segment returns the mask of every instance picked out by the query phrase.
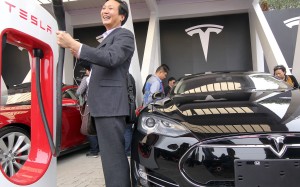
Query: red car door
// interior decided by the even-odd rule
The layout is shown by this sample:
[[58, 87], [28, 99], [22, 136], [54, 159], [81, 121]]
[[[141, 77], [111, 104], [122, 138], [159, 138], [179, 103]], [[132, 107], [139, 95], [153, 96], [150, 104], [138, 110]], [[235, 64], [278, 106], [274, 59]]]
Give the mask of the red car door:
[[82, 144], [86, 141], [86, 136], [85, 136], [80, 133], [81, 121], [81, 114], [80, 109], [77, 98], [75, 94], [77, 87], [72, 86], [63, 91], [63, 97], [62, 106], [63, 104], [62, 113], [62, 125], [63, 123], [62, 130], [62, 144], [61, 146], [62, 150], [68, 149]]

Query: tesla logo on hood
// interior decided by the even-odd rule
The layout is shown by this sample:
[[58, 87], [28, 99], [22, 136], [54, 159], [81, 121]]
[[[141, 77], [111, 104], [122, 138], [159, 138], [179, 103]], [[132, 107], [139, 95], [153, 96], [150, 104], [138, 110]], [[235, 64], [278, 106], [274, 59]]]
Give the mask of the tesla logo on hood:
[[285, 136], [279, 135], [271, 135], [266, 138], [269, 138], [267, 139], [272, 141], [271, 144], [271, 149], [277, 156], [282, 157], [282, 156], [285, 152], [287, 147], [284, 144], [284, 142]]
[[[222, 31], [223, 27], [223, 26], [212, 24], [202, 24], [204, 25], [199, 25], [188, 28], [185, 30], [187, 34], [191, 36], [195, 34], [199, 34], [200, 39], [202, 46], [205, 58], [206, 62], [207, 60], [208, 49], [209, 43], [210, 33], [214, 32], [215, 33], [219, 34]], [[206, 27], [206, 31], [205, 29]]]
[[289, 19], [288, 19], [282, 22], [288, 27], [291, 28], [294, 26], [300, 25], [299, 24], [300, 17], [294, 17]]

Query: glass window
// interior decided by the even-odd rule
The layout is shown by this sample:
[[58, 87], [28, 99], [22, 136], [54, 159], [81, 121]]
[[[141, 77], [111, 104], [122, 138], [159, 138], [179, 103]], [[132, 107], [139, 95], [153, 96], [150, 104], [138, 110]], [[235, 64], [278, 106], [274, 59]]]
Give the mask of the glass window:
[[253, 82], [255, 86], [256, 90], [279, 90], [292, 88], [290, 86], [283, 81], [281, 80], [279, 80], [272, 76], [255, 74], [249, 76]]
[[7, 43], [3, 46], [3, 51], [1, 79], [1, 105], [23, 104], [30, 105], [31, 95], [30, 89], [31, 87], [31, 75], [30, 60], [30, 56], [27, 50], [23, 48]]
[[67, 98], [77, 100], [78, 98], [76, 95], [76, 88], [71, 88], [66, 90], [65, 90], [62, 95], [63, 98]]
[[215, 74], [201, 74], [182, 78], [177, 84], [174, 89], [173, 94], [179, 94], [183, 95], [188, 94], [206, 93], [219, 92], [249, 91], [258, 90], [278, 90], [291, 89], [285, 82], [277, 79], [270, 74], [264, 73], [217, 73]]

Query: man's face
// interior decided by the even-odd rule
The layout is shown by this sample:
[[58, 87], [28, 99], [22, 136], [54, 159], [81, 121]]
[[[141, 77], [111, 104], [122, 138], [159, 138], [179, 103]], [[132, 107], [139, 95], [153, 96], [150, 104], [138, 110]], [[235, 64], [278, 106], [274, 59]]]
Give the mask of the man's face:
[[108, 30], [121, 26], [121, 23], [124, 18], [124, 16], [123, 15], [119, 15], [119, 8], [120, 4], [117, 1], [113, 0], [108, 0], [103, 6], [100, 13], [103, 24], [106, 28]]
[[86, 69], [85, 74], [88, 75], [90, 74], [90, 70]]
[[172, 87], [175, 85], [176, 81], [175, 80], [171, 80], [170, 82], [169, 80], [169, 86]]
[[167, 76], [167, 72], [163, 71], [159, 71], [158, 76], [161, 80], [165, 79]]

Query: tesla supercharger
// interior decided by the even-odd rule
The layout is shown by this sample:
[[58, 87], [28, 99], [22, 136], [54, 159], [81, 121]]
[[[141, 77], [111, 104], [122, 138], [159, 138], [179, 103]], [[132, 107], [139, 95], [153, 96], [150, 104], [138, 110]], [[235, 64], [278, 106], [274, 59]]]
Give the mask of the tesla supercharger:
[[[0, 24], [1, 39], [0, 54], [1, 92], [1, 107], [7, 102], [7, 93], [9, 89], [5, 84], [5, 80], [3, 80], [2, 73], [6, 71], [3, 68], [4, 61], [3, 56], [8, 54], [2, 54], [7, 46], [15, 46], [19, 49], [28, 51], [30, 66], [29, 77], [31, 77], [31, 130], [30, 137], [31, 145], [29, 155], [26, 161], [13, 176], [7, 176], [2, 167], [0, 174], [0, 187], [30, 186], [31, 187], [52, 187], [57, 186], [56, 181], [56, 167], [57, 161], [55, 156], [53, 156], [45, 128], [43, 118], [41, 114], [41, 107], [38, 101], [38, 91], [37, 87], [40, 86], [42, 101], [44, 107], [45, 117], [49, 126], [50, 133], [54, 138], [56, 113], [56, 66], [58, 59], [58, 53], [59, 49], [56, 40], [57, 22], [51, 15], [34, 0], [0, 0], [0, 15], [1, 19]], [[7, 64], [14, 63], [15, 68], [19, 68], [17, 65], [24, 62], [4, 62]], [[37, 76], [37, 70], [41, 73]], [[41, 85], [36, 85], [38, 81]]]

